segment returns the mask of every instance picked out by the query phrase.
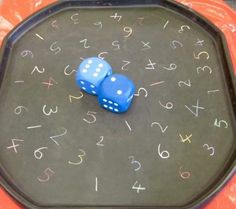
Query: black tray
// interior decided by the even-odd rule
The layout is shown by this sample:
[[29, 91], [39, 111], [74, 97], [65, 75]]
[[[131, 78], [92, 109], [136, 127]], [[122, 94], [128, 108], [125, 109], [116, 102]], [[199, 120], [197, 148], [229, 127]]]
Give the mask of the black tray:
[[[114, 208], [197, 208], [218, 191], [234, 172], [235, 162], [235, 91], [233, 71], [229, 53], [223, 34], [208, 21], [193, 11], [175, 2], [166, 0], [146, 1], [68, 1], [56, 3], [40, 11], [23, 22], [6, 37], [1, 54], [0, 125], [0, 141], [1, 183], [3, 187], [27, 208]], [[136, 83], [137, 91], [132, 108], [126, 114], [114, 114], [101, 109], [97, 103], [97, 98], [84, 93], [76, 86], [74, 75], [77, 67], [83, 59], [92, 56], [98, 56], [107, 60], [113, 67], [114, 72], [128, 75]]]

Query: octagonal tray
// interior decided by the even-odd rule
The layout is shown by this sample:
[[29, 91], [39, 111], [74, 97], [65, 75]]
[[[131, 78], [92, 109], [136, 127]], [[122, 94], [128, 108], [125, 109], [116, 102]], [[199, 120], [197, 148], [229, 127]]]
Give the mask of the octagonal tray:
[[[32, 16], [18, 26], [6, 37], [1, 53], [0, 125], [0, 142], [1, 184], [21, 203], [28, 208], [114, 208], [191, 208], [198, 207], [219, 190], [232, 174], [235, 166], [235, 87], [233, 81], [233, 70], [225, 40], [220, 31], [198, 14], [173, 1], [164, 0], [160, 1], [131, 1], [127, 3], [120, 1], [66, 1], [53, 4]], [[114, 73], [122, 73], [128, 76], [135, 82], [137, 89], [131, 110], [124, 114], [113, 114], [100, 108], [96, 98], [86, 94], [76, 86], [74, 75], [78, 66], [84, 58], [97, 56], [108, 61], [112, 65]]]

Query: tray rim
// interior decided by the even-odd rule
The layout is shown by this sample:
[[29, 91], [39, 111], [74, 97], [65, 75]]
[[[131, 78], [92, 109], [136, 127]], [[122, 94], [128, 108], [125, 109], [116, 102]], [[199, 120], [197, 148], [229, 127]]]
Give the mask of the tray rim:
[[[227, 66], [228, 70], [224, 70], [224, 79], [227, 79], [227, 88], [232, 106], [233, 120], [235, 126], [236, 112], [236, 83], [233, 78], [235, 78], [232, 61], [231, 58], [230, 53], [224, 33], [205, 17], [194, 10], [173, 0], [132, 0], [128, 2], [124, 2], [121, 0], [87, 0], [83, 1], [77, 0], [58, 0], [58, 1], [50, 4], [31, 15], [12, 29], [4, 39], [0, 51], [0, 87], [1, 89], [2, 82], [8, 62], [7, 61], [15, 41], [14, 37], [19, 33], [20, 37], [24, 32], [23, 32], [26, 28], [26, 32], [36, 25], [43, 21], [49, 17], [65, 10], [75, 8], [87, 9], [89, 8], [93, 9], [102, 8], [119, 8], [162, 7], [177, 12], [183, 16], [190, 19], [194, 22], [202, 27], [205, 25], [204, 29], [208, 31], [212, 36], [215, 35], [214, 40], [214, 44], [224, 50], [219, 50], [223, 58], [222, 65]], [[0, 163], [0, 185], [16, 200], [25, 207], [32, 209], [74, 209], [79, 208], [84, 209], [88, 208], [111, 209], [132, 209], [136, 208], [143, 209], [181, 209], [198, 208], [206, 204], [215, 194], [219, 192], [222, 188], [230, 179], [236, 171], [236, 153], [233, 152], [236, 150], [236, 145], [230, 156], [229, 161], [232, 163], [226, 162], [231, 166], [227, 166], [227, 170], [221, 178], [217, 177], [217, 182], [213, 187], [210, 183], [209, 189], [205, 189], [190, 202], [182, 206], [125, 206], [106, 206], [100, 205], [96, 206], [92, 205], [70, 206], [66, 205], [62, 206], [39, 205], [15, 186]], [[216, 44], [216, 39], [218, 40]], [[231, 155], [235, 154], [235, 156]]]

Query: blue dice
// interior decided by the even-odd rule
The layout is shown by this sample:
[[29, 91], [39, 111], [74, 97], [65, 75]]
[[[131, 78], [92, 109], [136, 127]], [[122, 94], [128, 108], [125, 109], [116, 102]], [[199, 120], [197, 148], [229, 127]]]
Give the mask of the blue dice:
[[84, 60], [82, 62], [79, 66], [77, 70], [76, 77], [76, 82], [78, 86], [86, 92], [93, 95], [97, 95], [101, 82], [108, 76], [112, 74], [112, 69], [110, 65], [105, 61], [102, 59], [96, 57], [92, 57]]
[[101, 84], [100, 87], [98, 95], [98, 101], [101, 107], [105, 108], [105, 109], [115, 113], [121, 113], [127, 111], [131, 104], [135, 91], [135, 86], [133, 82], [127, 77], [123, 75], [119, 74], [114, 74], [105, 78]]

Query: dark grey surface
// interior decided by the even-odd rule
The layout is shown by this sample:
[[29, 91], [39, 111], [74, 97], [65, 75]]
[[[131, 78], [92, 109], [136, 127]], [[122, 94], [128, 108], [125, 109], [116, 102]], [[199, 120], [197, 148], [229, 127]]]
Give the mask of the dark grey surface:
[[234, 0], [226, 0], [226, 1], [232, 8], [236, 9], [236, 1]]
[[[226, 90], [222, 76], [222, 67], [213, 38], [199, 26], [183, 16], [162, 8], [109, 10], [90, 10], [82, 9], [65, 11], [51, 17], [27, 33], [15, 44], [0, 93], [0, 156], [1, 162], [16, 186], [25, 194], [41, 205], [151, 205], [176, 206], [188, 203], [217, 179], [225, 167], [225, 162], [230, 156], [235, 144], [234, 124], [232, 124], [231, 112]], [[83, 58], [97, 55], [104, 51], [109, 53], [105, 55], [107, 61], [112, 65], [115, 73], [124, 73], [134, 80], [137, 88], [145, 88], [148, 93], [147, 98], [144, 91], [140, 89], [140, 96], [135, 98], [133, 106], [128, 113], [120, 115], [109, 113], [99, 107], [95, 97], [84, 94], [82, 99], [69, 101], [69, 95], [80, 96], [80, 92], [74, 81], [74, 72], [70, 71], [76, 68]], [[49, 167], [54, 173], [46, 183], [40, 183], [38, 178], [45, 178], [43, 171]], [[69, 165], [68, 161], [79, 161], [78, 155], [82, 153], [80, 149], [85, 151], [86, 155], [80, 165]], [[45, 104], [48, 111], [58, 105], [58, 112], [47, 117], [42, 110]], [[22, 139], [16, 153], [10, 148], [12, 139]], [[36, 159], [33, 152], [41, 147], [47, 147], [41, 159]], [[193, 110], [198, 100], [201, 107], [197, 118], [185, 106]], [[43, 83], [51, 77], [58, 83], [48, 89]], [[84, 120], [92, 120], [93, 116], [86, 115], [88, 111], [96, 112], [96, 123], [87, 124]], [[138, 193], [132, 187], [136, 181], [147, 189]], [[167, 159], [162, 159], [158, 154], [158, 145], [161, 152], [167, 150], [171, 156]], [[24, 106], [28, 109], [17, 116], [13, 110], [20, 105]], [[180, 170], [191, 172], [191, 177], [185, 180], [180, 177]], [[129, 38], [125, 38], [124, 27], [132, 27], [133, 33]], [[32, 50], [34, 57], [21, 57], [22, 50]], [[136, 163], [131, 164], [130, 155], [142, 165], [141, 170], [135, 171]], [[224, 122], [220, 123], [221, 127], [214, 126], [215, 119], [227, 121], [229, 127], [224, 129]], [[58, 138], [58, 145], [49, 137], [64, 133], [65, 127], [68, 133]], [[181, 142], [180, 136], [192, 135], [191, 143]], [[180, 41], [184, 47], [171, 48], [172, 40]], [[155, 69], [144, 69], [150, 60], [156, 63]], [[152, 48], [145, 51], [142, 47], [142, 41], [149, 42]], [[178, 87], [178, 81], [186, 81], [191, 80], [191, 87], [184, 85]], [[116, 13], [123, 15], [120, 22], [109, 17]], [[61, 51], [57, 54], [49, 47], [56, 42], [55, 46], [60, 47]], [[74, 24], [70, 16], [78, 12], [78, 24]], [[212, 70], [212, 74], [205, 68], [197, 74], [197, 67], [209, 66]], [[32, 72], [35, 66], [46, 69], [44, 73]], [[158, 125], [151, 127], [152, 122], [159, 122], [163, 129], [167, 128], [163, 134]], [[117, 51], [111, 42], [119, 41], [121, 48]], [[100, 30], [94, 23], [102, 20], [104, 27]], [[90, 48], [85, 49], [80, 41], [86, 39]], [[214, 147], [215, 155], [210, 157], [211, 150], [207, 150], [207, 146]], [[130, 62], [126, 70], [121, 70], [125, 60]], [[100, 136], [104, 137], [103, 146], [97, 146]], [[173, 108], [167, 109], [160, 105], [173, 103]], [[203, 46], [195, 46], [198, 39], [204, 40]], [[42, 124], [42, 128], [32, 129], [26, 127]], [[174, 64], [178, 65], [176, 69], [171, 71], [167, 67]], [[145, 17], [142, 25], [137, 22], [139, 17]], [[64, 70], [69, 64], [69, 75], [64, 74]], [[98, 192], [95, 191], [95, 181], [98, 177]], [[159, 81], [165, 81], [161, 85], [150, 86]], [[216, 89], [221, 91], [209, 94], [208, 91]], [[191, 29], [185, 28], [181, 31], [182, 25], [188, 25]], [[210, 55], [208, 60], [206, 54], [198, 54], [204, 51]], [[56, 28], [50, 24], [56, 20]], [[132, 130], [127, 127], [125, 120], [129, 123]], [[44, 40], [39, 39], [35, 34], [39, 34]], [[25, 83], [14, 83], [22, 79]], [[165, 29], [162, 27], [169, 21]], [[199, 59], [194, 59], [194, 53]]]

